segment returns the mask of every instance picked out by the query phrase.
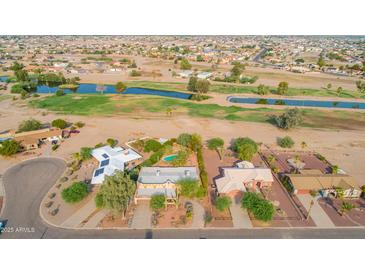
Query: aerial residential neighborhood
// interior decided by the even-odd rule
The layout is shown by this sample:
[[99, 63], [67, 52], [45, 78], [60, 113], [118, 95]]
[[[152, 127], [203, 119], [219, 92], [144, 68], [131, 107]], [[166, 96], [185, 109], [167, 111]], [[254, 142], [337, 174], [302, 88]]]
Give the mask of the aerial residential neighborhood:
[[302, 237], [310, 237], [313, 230], [347, 233], [344, 227], [356, 229], [365, 227], [365, 176], [363, 163], [365, 152], [365, 122], [364, 37], [327, 36], [101, 36], [0, 36], [0, 175], [0, 218], [3, 238], [75, 237], [93, 235], [134, 235], [140, 231], [151, 230], [158, 234], [173, 229], [173, 235], [189, 235], [203, 231], [214, 233], [263, 233], [279, 228], [290, 234], [300, 230]]

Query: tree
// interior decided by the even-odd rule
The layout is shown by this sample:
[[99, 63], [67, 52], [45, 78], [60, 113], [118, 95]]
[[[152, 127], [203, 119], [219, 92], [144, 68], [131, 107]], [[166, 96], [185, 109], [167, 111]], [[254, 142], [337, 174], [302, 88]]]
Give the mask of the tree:
[[256, 88], [258, 89], [257, 93], [260, 95], [265, 95], [269, 93], [269, 87], [262, 84], [261, 84]]
[[22, 69], [20, 70], [18, 70], [14, 72], [15, 76], [17, 80], [17, 81], [22, 82], [28, 81], [29, 79], [28, 72]]
[[192, 66], [187, 59], [186, 60], [185, 58], [181, 60], [180, 65], [180, 69], [185, 70], [189, 70], [193, 67]]
[[232, 149], [234, 152], [238, 152], [240, 147], [245, 144], [249, 144], [253, 146], [257, 152], [258, 148], [258, 147], [256, 142], [250, 138], [246, 137], [240, 137], [236, 139], [235, 139], [232, 145]]
[[219, 211], [223, 211], [227, 209], [231, 206], [232, 202], [232, 200], [227, 196], [221, 196], [223, 197], [219, 197], [216, 199], [214, 204], [215, 206]]
[[186, 133], [183, 133], [179, 135], [177, 139], [177, 143], [180, 145], [187, 147], [189, 147], [191, 142], [192, 136], [190, 134]]
[[284, 137], [279, 139], [278, 142], [279, 146], [283, 148], [292, 148], [294, 146], [294, 142], [290, 136], [286, 136]]
[[179, 191], [179, 195], [184, 196], [182, 197], [192, 198], [196, 197], [199, 190], [199, 186], [198, 182], [194, 179], [188, 178], [184, 178], [186, 179], [181, 179], [175, 183], [177, 184]]
[[109, 146], [114, 147], [116, 147], [114, 146], [118, 143], [117, 140], [116, 140], [112, 138], [108, 138], [106, 141]]
[[308, 213], [306, 217], [306, 220], [308, 220], [310, 216], [311, 211], [314, 204], [314, 200], [318, 193], [318, 191], [313, 189], [311, 190], [309, 191], [311, 192], [309, 192], [312, 198], [312, 199], [310, 203], [309, 210], [308, 208]]
[[343, 88], [342, 87], [338, 87], [336, 91], [338, 95], [339, 97], [342, 92], [343, 92]]
[[210, 82], [208, 80], [204, 79], [199, 79], [196, 84], [196, 88], [197, 92], [201, 94], [202, 93], [207, 93], [209, 90], [210, 86]]
[[302, 141], [301, 144], [301, 148], [304, 149], [308, 146], [307, 145], [305, 141]]
[[224, 141], [223, 139], [219, 138], [213, 138], [207, 141], [208, 147], [211, 150], [216, 150], [221, 160], [222, 160], [223, 155]]
[[321, 55], [317, 62], [317, 65], [321, 68], [325, 66], [326, 64], [322, 56]]
[[301, 112], [298, 108], [294, 108], [292, 109], [286, 110], [283, 114], [279, 116], [275, 116], [274, 119], [278, 127], [284, 129], [289, 129], [295, 127], [299, 125], [303, 122], [303, 120]]
[[10, 156], [17, 153], [21, 150], [21, 146], [19, 142], [12, 140], [6, 140], [0, 144], [0, 155], [6, 156]]
[[365, 82], [362, 82], [361, 80], [357, 80], [359, 81], [356, 81], [356, 86], [359, 92], [365, 92]]
[[153, 195], [151, 198], [150, 202], [150, 206], [153, 210], [157, 211], [165, 207], [166, 198], [165, 197], [163, 194], [158, 194], [160, 195]]
[[257, 151], [257, 149], [251, 144], [247, 143], [242, 145], [241, 145], [238, 150], [238, 158], [241, 160], [247, 161], [251, 161], [253, 157]]
[[288, 92], [288, 88], [289, 86], [287, 82], [280, 82], [278, 86], [277, 92], [279, 93], [277, 94], [283, 95], [287, 93]]
[[327, 86], [327, 90], [330, 90], [332, 88], [332, 84], [330, 83], [328, 83]]
[[154, 152], [158, 151], [162, 147], [161, 143], [153, 139], [151, 139], [147, 140], [144, 144], [144, 152], [152, 152], [150, 151]]
[[88, 147], [82, 147], [80, 150], [80, 154], [81, 160], [85, 161], [86, 160], [91, 159], [92, 155], [92, 148]]
[[10, 66], [10, 70], [17, 71], [18, 71], [24, 68], [24, 65], [15, 61], [11, 67]]
[[53, 120], [52, 123], [51, 123], [53, 127], [58, 127], [56, 128], [62, 129], [66, 128], [68, 124], [67, 123], [65, 120], [61, 119], [55, 119], [57, 120]]
[[241, 201], [241, 207], [248, 210], [253, 213], [254, 217], [258, 220], [264, 221], [267, 222], [271, 220], [273, 218], [275, 211], [273, 204], [269, 201], [262, 198], [257, 193], [253, 192], [246, 192], [243, 197]]
[[122, 82], [117, 82], [115, 86], [115, 87], [118, 92], [122, 92], [126, 89], [126, 85]]
[[21, 122], [18, 128], [18, 132], [24, 132], [28, 131], [37, 130], [41, 128], [42, 126], [41, 122], [37, 120], [33, 119], [28, 119], [30, 120], [25, 120]]
[[193, 151], [196, 152], [202, 147], [202, 139], [200, 135], [194, 133], [194, 134], [191, 135], [191, 139], [189, 148]]
[[192, 92], [196, 92], [197, 90], [197, 86], [198, 78], [194, 76], [193, 76], [189, 78], [189, 81], [187, 86], [187, 90], [191, 91]]
[[63, 190], [61, 193], [62, 198], [65, 202], [70, 203], [75, 203], [80, 201], [86, 197], [88, 193], [88, 186], [83, 182], [78, 182], [71, 185], [71, 186], [64, 189]]
[[105, 208], [111, 210], [115, 213], [122, 213], [123, 218], [128, 207], [133, 198], [136, 188], [136, 184], [130, 177], [130, 175], [124, 172], [118, 170], [111, 176], [106, 176], [102, 185], [95, 199], [96, 205], [100, 208]]

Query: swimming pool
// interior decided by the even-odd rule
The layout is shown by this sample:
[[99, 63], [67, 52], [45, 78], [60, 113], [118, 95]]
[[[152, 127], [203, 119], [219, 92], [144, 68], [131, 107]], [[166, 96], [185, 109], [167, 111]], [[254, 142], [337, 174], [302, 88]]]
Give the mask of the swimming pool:
[[173, 155], [169, 155], [163, 158], [163, 161], [170, 162], [174, 160], [177, 156], [177, 154], [171, 154]]
[[231, 96], [227, 97], [228, 102], [237, 103], [251, 104], [268, 105], [276, 105], [299, 106], [313, 107], [328, 108], [342, 108], [351, 109], [349, 108], [356, 109], [365, 109], [365, 102], [347, 101], [325, 101], [319, 100], [285, 99], [262, 98], [242, 97], [238, 97]]

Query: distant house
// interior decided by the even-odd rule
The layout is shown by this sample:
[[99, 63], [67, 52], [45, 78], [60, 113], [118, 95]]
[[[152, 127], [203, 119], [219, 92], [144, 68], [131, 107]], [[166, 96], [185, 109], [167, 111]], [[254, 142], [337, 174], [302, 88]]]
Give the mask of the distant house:
[[215, 181], [217, 188], [218, 193], [227, 195], [233, 197], [243, 192], [246, 192], [248, 187], [249, 188], [256, 190], [260, 189], [264, 187], [270, 187], [274, 181], [270, 168], [254, 167], [252, 163], [248, 162], [241, 162], [237, 164], [237, 167], [223, 168], [223, 177], [216, 179]]
[[184, 70], [186, 71], [182, 71], [178, 73], [179, 76], [183, 78], [188, 78], [192, 76], [193, 74], [194, 73], [190, 70]]
[[102, 184], [106, 175], [111, 176], [117, 170], [125, 171], [124, 170], [128, 164], [131, 164], [131, 167], [136, 165], [134, 162], [143, 157], [131, 149], [125, 149], [121, 147], [115, 147], [113, 148], [109, 146], [102, 146], [104, 147], [97, 148], [92, 151], [92, 155], [99, 163], [98, 168], [94, 170], [92, 179], [90, 184]]
[[137, 189], [135, 197], [135, 204], [140, 200], [149, 200], [152, 196], [156, 195], [161, 194], [165, 195], [168, 201], [174, 201], [177, 197], [176, 188], [176, 184], [179, 180], [189, 178], [197, 180], [198, 178], [198, 173], [196, 167], [143, 167], [140, 172], [137, 183]]
[[211, 77], [212, 75], [212, 73], [210, 72], [201, 72], [197, 74], [197, 77], [200, 79], [207, 79]]
[[63, 134], [61, 129], [55, 129], [45, 128], [47, 129], [43, 129], [25, 132], [17, 133], [12, 134], [12, 138], [16, 141], [20, 142], [21, 145], [24, 150], [29, 150], [38, 148], [41, 143], [45, 141], [58, 141], [62, 139], [63, 138]]
[[315, 170], [304, 170], [299, 174], [290, 174], [286, 175], [288, 182], [292, 185], [294, 194], [308, 194], [312, 190], [318, 190], [323, 197], [333, 196], [337, 197], [337, 189], [342, 189], [344, 198], [359, 198], [361, 194], [361, 190], [357, 181], [352, 177], [348, 175], [344, 174], [323, 174], [319, 171]]

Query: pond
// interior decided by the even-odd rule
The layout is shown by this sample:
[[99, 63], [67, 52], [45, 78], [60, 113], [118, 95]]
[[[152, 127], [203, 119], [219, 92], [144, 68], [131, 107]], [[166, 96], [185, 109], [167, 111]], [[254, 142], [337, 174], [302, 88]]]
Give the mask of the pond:
[[8, 78], [8, 76], [0, 76], [0, 82], [6, 82], [6, 81]]
[[325, 101], [319, 100], [285, 99], [261, 98], [256, 98], [238, 97], [230, 96], [226, 98], [229, 102], [236, 103], [250, 104], [271, 105], [276, 105], [299, 106], [311, 107], [330, 108], [365, 109], [365, 102], [347, 101]]
[[[190, 99], [192, 95], [188, 93], [171, 91], [155, 90], [156, 89], [136, 88], [132, 87], [126, 89], [122, 94], [130, 94], [151, 95], [155, 95], [159, 96], [176, 98], [183, 99]], [[67, 89], [63, 89], [66, 94], [74, 93], [81, 94], [101, 94], [101, 92], [97, 90], [97, 84], [89, 84], [81, 83], [76, 90]], [[59, 87], [49, 87], [45, 85], [39, 85], [36, 92], [44, 94], [49, 93], [55, 93]], [[104, 89], [103, 94], [119, 94], [113, 85], [104, 85]]]

